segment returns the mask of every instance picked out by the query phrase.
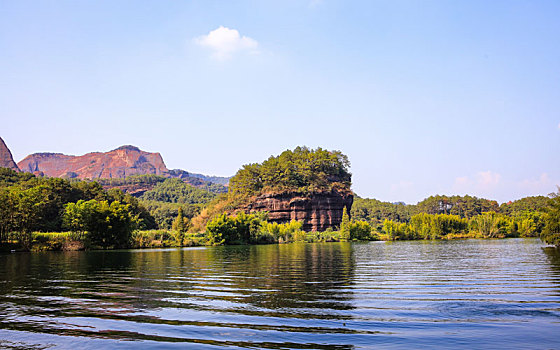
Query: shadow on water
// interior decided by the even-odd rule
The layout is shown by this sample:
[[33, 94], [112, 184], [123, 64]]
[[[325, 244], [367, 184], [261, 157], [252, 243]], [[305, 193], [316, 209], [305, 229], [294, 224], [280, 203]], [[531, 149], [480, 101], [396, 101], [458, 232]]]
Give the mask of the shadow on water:
[[551, 271], [554, 276], [559, 278], [558, 279], [557, 281], [560, 285], [560, 248], [556, 247], [544, 247], [542, 249], [546, 256], [548, 260]]
[[[5, 337], [2, 332], [31, 332], [53, 340], [54, 344], [65, 343], [58, 337], [110, 341], [123, 340], [142, 341], [145, 345], [183, 343], [222, 347], [345, 349], [353, 348], [344, 336], [354, 332], [342, 326], [344, 320], [351, 318], [345, 311], [352, 310], [351, 293], [336, 291], [349, 288], [353, 281], [354, 261], [351, 244], [290, 244], [263, 246], [239, 246], [187, 249], [33, 253], [0, 256], [0, 341]], [[14, 340], [15, 334], [11, 334], [7, 341]]]

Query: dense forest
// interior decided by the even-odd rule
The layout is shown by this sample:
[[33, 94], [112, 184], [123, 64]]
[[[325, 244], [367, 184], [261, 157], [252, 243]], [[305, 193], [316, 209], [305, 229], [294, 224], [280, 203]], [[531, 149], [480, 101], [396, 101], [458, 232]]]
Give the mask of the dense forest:
[[[96, 245], [106, 246], [126, 246], [128, 237], [134, 229], [152, 229], [157, 227], [155, 220], [137, 199], [118, 190], [104, 190], [98, 182], [70, 181], [65, 179], [37, 177], [29, 173], [19, 173], [6, 168], [0, 168], [0, 242], [15, 240], [26, 247], [32, 243], [32, 232], [58, 232], [68, 230], [87, 233], [88, 239]], [[105, 234], [119, 238], [111, 242], [106, 239]]]
[[348, 158], [339, 151], [328, 151], [320, 148], [312, 149], [305, 147], [298, 147], [293, 150], [286, 150], [278, 156], [272, 156], [264, 162], [244, 165], [230, 180], [229, 193], [236, 196], [246, 197], [258, 195], [264, 193], [289, 191], [293, 192], [308, 193], [318, 191], [343, 190], [350, 190], [351, 176], [349, 169], [350, 164]]

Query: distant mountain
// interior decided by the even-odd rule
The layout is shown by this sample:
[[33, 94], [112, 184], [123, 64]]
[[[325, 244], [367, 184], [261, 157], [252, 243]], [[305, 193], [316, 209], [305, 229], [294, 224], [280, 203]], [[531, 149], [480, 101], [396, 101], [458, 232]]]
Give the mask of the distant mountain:
[[158, 175], [170, 178], [179, 178], [186, 182], [198, 187], [206, 187], [211, 184], [227, 185], [229, 178], [223, 177], [208, 176], [200, 174], [194, 174], [180, 169], [168, 170], [160, 153], [152, 153], [140, 150], [137, 146], [125, 145], [108, 152], [94, 152], [79, 156], [67, 155], [59, 153], [37, 153], [29, 155], [18, 163], [19, 168], [23, 171], [43, 176], [97, 180], [106, 179], [124, 179], [133, 175]]
[[209, 176], [201, 174], [193, 173], [188, 172], [180, 169], [174, 169], [169, 171], [169, 176], [183, 179], [188, 178], [196, 178], [201, 180], [205, 182], [209, 182], [226, 186], [228, 186], [230, 177]]
[[2, 138], [0, 136], [0, 167], [5, 168], [9, 168], [16, 171], [20, 171], [20, 170], [14, 161], [11, 152], [6, 145]]
[[37, 153], [28, 156], [17, 164], [23, 171], [42, 174], [51, 177], [61, 177], [85, 179], [114, 178], [124, 178], [131, 175], [153, 174], [158, 175], [163, 175], [168, 171], [160, 154], [145, 152], [136, 147], [127, 145], [108, 152], [98, 152], [90, 153], [80, 156], [65, 155], [58, 153]]

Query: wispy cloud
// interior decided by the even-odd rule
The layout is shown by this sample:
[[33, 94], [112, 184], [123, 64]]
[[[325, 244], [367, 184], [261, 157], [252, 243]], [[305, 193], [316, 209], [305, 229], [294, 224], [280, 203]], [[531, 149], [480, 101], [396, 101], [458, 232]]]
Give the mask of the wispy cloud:
[[212, 31], [205, 35], [195, 38], [194, 42], [200, 46], [210, 49], [212, 52], [211, 57], [217, 60], [229, 60], [234, 54], [243, 52], [253, 54], [258, 53], [258, 41], [246, 36], [241, 36], [237, 30], [221, 26], [220, 27]]
[[501, 180], [501, 174], [489, 171], [481, 171], [477, 173], [471, 177], [467, 176], [457, 177], [454, 182], [454, 187], [457, 189], [463, 189], [476, 187], [481, 188], [491, 188], [496, 186], [500, 184]]
[[494, 186], [500, 183], [501, 177], [500, 173], [496, 173], [491, 171], [481, 171], [483, 172], [479, 172], [476, 176], [477, 182], [479, 185], [486, 186]]
[[548, 173], [543, 173], [535, 178], [528, 178], [520, 180], [516, 180], [504, 178], [498, 173], [490, 171], [481, 171], [470, 176], [463, 176], [455, 178], [454, 184], [451, 192], [455, 194], [468, 194], [495, 199], [508, 200], [526, 196], [545, 195], [553, 190], [558, 181], [551, 178]]

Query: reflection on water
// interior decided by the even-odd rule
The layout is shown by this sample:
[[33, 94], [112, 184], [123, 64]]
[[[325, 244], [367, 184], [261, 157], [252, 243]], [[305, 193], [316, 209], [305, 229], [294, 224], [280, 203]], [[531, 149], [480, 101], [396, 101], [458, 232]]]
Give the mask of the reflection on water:
[[469, 240], [449, 242], [424, 242], [300, 244], [179, 249], [82, 252], [58, 252], [0, 255], [0, 348], [97, 348], [183, 348], [187, 345], [198, 348], [345, 349], [358, 348], [536, 348], [557, 348], [560, 329], [560, 259], [557, 250], [543, 248], [538, 240], [510, 240], [488, 241]]

